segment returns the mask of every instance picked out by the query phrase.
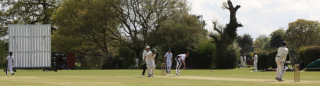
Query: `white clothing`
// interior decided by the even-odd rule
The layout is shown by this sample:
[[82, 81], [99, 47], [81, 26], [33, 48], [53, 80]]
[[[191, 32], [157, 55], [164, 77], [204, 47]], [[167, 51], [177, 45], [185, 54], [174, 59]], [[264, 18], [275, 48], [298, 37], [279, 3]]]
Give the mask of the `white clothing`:
[[153, 74], [154, 71], [156, 66], [154, 61], [156, 54], [154, 54], [151, 52], [150, 52], [146, 54], [145, 63], [146, 61], [148, 72], [148, 74], [151, 74], [149, 75]]
[[255, 71], [258, 71], [257, 66], [258, 60], [258, 56], [256, 55], [254, 55], [254, 65]]
[[13, 63], [14, 57], [13, 56], [9, 56], [5, 59], [7, 60], [9, 65], [12, 65]]
[[186, 57], [186, 55], [184, 54], [179, 54], [175, 59], [177, 61], [176, 72], [176, 73], [179, 77], [180, 73], [180, 68], [182, 64], [182, 61], [184, 61]]
[[283, 71], [284, 67], [284, 63], [288, 53], [288, 48], [284, 47], [279, 47], [278, 50], [278, 52], [275, 59], [277, 65], [277, 69], [276, 76], [277, 77], [281, 79], [282, 79], [283, 75], [285, 71]]
[[243, 61], [242, 66], [245, 67], [246, 61], [246, 56], [243, 56]]
[[[13, 56], [9, 56], [5, 59], [8, 61], [7, 70], [5, 71], [8, 71], [9, 70], [11, 74], [13, 74], [13, 70], [12, 70], [14, 58]], [[8, 74], [7, 73], [7, 75], [8, 75]]]
[[144, 57], [150, 52], [152, 52], [150, 50], [146, 51], [148, 50], [144, 50], [143, 53], [142, 59], [144, 62]]
[[173, 57], [172, 54], [173, 53], [169, 53], [167, 52], [164, 57], [166, 57], [166, 61], [171, 61], [172, 57]]
[[185, 54], [180, 54], [176, 57], [180, 57], [177, 59], [181, 60], [185, 60], [186, 56]]
[[279, 47], [278, 50], [278, 52], [276, 56], [276, 59], [280, 60], [285, 61], [288, 53], [288, 48], [284, 47]]
[[243, 60], [243, 56], [240, 56], [240, 66], [243, 67], [243, 62], [244, 64]]
[[166, 61], [167, 73], [171, 73], [170, 72], [172, 65], [172, 60], [171, 60], [173, 56], [174, 55], [170, 52], [171, 53], [167, 52], [164, 57], [166, 57]]

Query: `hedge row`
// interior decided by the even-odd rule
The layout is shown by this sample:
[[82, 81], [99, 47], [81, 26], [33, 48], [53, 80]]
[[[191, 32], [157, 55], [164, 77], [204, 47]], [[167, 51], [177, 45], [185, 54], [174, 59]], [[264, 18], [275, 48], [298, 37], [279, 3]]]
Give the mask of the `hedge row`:
[[[278, 51], [277, 50], [279, 49], [274, 49], [276, 50], [273, 50], [269, 52], [257, 52], [258, 58], [258, 68], [259, 70], [268, 68], [272, 67], [270, 68], [276, 68], [277, 66], [275, 60], [276, 55]], [[286, 60], [288, 61], [290, 60], [290, 56], [288, 53]]]
[[307, 66], [308, 64], [318, 59], [320, 59], [320, 54], [319, 56], [320, 52], [320, 46], [308, 46], [310, 47], [305, 47], [300, 49], [299, 53], [299, 57], [303, 60], [304, 64], [303, 67]]

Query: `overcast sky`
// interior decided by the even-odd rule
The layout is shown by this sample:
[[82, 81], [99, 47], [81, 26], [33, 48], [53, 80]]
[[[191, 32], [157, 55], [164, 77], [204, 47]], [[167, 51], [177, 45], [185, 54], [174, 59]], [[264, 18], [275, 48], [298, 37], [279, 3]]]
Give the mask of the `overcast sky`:
[[[243, 27], [239, 27], [237, 33], [239, 34], [237, 35], [250, 34], [254, 39], [260, 35], [265, 35], [269, 36], [270, 33], [280, 28], [284, 28], [287, 29], [288, 23], [296, 21], [298, 19], [303, 19], [320, 21], [320, 0], [231, 0], [234, 6], [237, 5], [241, 5], [241, 8], [237, 12], [237, 20], [245, 26]], [[221, 9], [223, 1], [224, 2], [228, 0], [187, 0], [191, 5], [191, 14], [201, 14], [206, 21], [207, 25], [206, 28], [210, 31], [214, 31], [212, 30], [213, 24], [212, 26], [212, 21], [216, 19], [222, 24], [225, 24], [229, 22], [229, 14], [228, 10]]]

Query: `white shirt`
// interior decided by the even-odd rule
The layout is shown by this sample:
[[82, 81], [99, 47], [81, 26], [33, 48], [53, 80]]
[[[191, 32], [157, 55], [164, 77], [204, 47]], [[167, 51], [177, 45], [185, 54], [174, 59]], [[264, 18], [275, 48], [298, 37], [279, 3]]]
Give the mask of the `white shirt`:
[[164, 57], [166, 57], [167, 62], [168, 61], [171, 61], [172, 55], [172, 53], [169, 53], [167, 52]]
[[156, 54], [154, 54], [151, 52], [149, 52], [148, 54], [147, 52], [146, 59], [145, 61], [148, 62], [149, 60], [149, 62], [154, 60], [156, 56]]
[[185, 60], [186, 56], [185, 54], [179, 54], [178, 57], [179, 55], [181, 60]]
[[278, 52], [276, 58], [276, 59], [280, 60], [285, 61], [288, 53], [288, 48], [284, 47], [280, 47], [278, 48]]
[[144, 50], [143, 54], [142, 59], [144, 62], [144, 58], [147, 54], [148, 53], [152, 51], [148, 50], [150, 51]]
[[257, 61], [258, 60], [258, 56], [256, 55], [254, 55], [254, 60]]
[[5, 59], [8, 60], [8, 64], [10, 65], [14, 64], [11, 62], [13, 62], [14, 58], [12, 55], [11, 57], [9, 56]]

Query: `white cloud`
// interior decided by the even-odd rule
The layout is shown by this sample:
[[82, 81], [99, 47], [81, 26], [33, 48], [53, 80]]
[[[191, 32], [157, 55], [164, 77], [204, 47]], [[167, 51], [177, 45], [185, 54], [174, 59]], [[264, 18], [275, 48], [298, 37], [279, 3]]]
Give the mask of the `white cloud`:
[[[242, 23], [245, 27], [238, 28], [238, 35], [250, 34], [254, 39], [260, 35], [268, 35], [272, 32], [280, 28], [284, 28], [287, 29], [288, 23], [296, 21], [298, 19], [302, 19], [315, 20], [320, 21], [320, 10], [319, 12], [320, 6], [320, 0], [231, 0], [234, 6], [237, 5], [241, 5], [241, 8], [238, 10], [237, 15], [238, 21]], [[212, 31], [212, 20], [218, 19], [221, 24], [226, 24], [229, 20], [229, 14], [228, 10], [221, 9], [223, 1], [224, 2], [228, 0], [188, 0], [189, 3], [191, 3], [191, 14], [199, 14], [203, 15], [204, 19], [205, 19], [207, 24], [206, 28], [210, 31]]]

